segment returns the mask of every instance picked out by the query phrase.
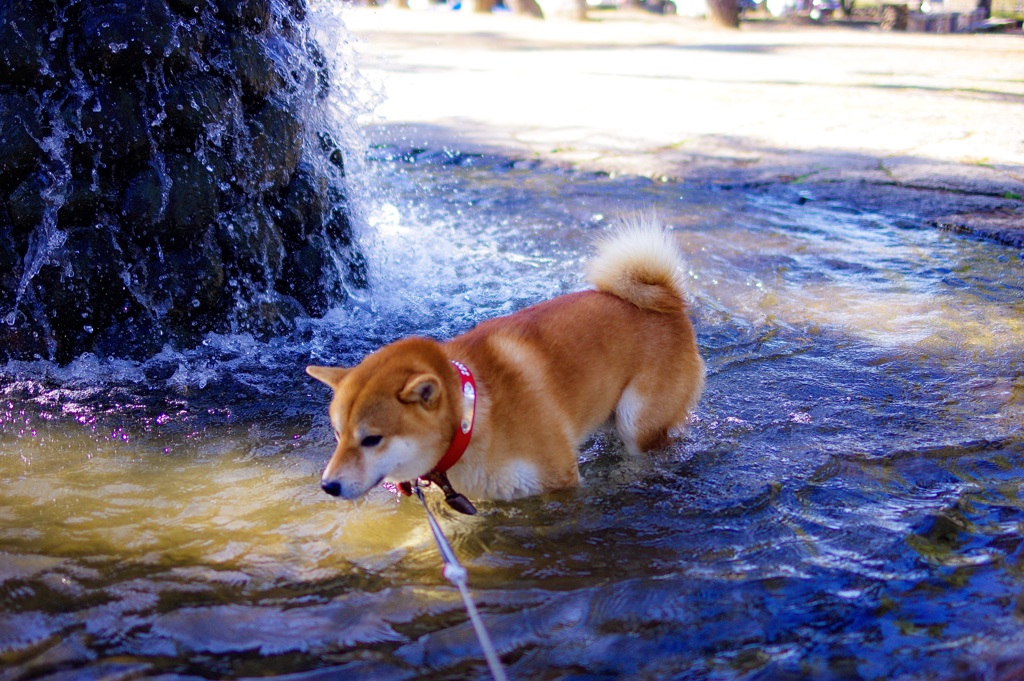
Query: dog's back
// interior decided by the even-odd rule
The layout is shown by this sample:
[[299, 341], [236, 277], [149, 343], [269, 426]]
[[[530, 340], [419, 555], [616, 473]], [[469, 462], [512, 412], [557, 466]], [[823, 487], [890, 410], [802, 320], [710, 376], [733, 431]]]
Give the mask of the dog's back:
[[[483, 490], [486, 496], [511, 497], [529, 493], [573, 484], [577, 478], [576, 447], [587, 434], [612, 417], [630, 451], [643, 451], [667, 444], [669, 431], [685, 425], [704, 385], [704, 370], [687, 310], [682, 275], [682, 260], [670, 235], [648, 220], [637, 220], [603, 243], [587, 272], [596, 289], [562, 296], [505, 317], [490, 320], [445, 345], [448, 353], [478, 367], [487, 407], [480, 445], [487, 450], [486, 459], [498, 467], [518, 471], [519, 480], [509, 488]], [[494, 466], [487, 465], [488, 472], [472, 478], [495, 480], [503, 477]], [[476, 486], [468, 474], [462, 482], [471, 488]]]

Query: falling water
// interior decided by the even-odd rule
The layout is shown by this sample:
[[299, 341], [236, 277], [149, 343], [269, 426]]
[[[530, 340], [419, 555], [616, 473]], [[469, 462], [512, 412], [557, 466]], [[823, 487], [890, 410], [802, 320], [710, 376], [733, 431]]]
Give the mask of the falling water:
[[5, 317], [5, 323], [13, 327], [17, 322], [18, 309], [31, 281], [61, 248], [68, 237], [57, 225], [57, 214], [66, 201], [66, 192], [71, 180], [70, 166], [66, 157], [66, 141], [70, 133], [61, 121], [55, 119], [50, 135], [41, 141], [40, 149], [48, 156], [47, 165], [54, 169], [47, 184], [41, 191], [43, 206], [40, 226], [29, 235], [21, 276], [16, 289], [13, 308]]

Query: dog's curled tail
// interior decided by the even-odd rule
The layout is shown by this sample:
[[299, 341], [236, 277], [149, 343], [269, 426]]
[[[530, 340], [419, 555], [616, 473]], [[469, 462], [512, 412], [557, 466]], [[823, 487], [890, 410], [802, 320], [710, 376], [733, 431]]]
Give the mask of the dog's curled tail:
[[642, 308], [658, 312], [679, 312], [685, 309], [685, 291], [683, 283], [683, 259], [670, 234], [663, 229], [653, 214], [643, 213], [624, 220], [621, 228], [608, 238], [599, 243], [598, 254], [588, 264], [588, 279], [597, 289], [617, 296]]

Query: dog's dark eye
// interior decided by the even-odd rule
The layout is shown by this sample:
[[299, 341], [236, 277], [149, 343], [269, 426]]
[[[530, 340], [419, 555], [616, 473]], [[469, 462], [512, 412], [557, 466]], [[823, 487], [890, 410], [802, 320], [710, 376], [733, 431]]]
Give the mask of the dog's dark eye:
[[361, 446], [369, 448], [375, 447], [380, 444], [382, 440], [382, 436], [378, 435], [371, 435], [363, 438], [361, 442]]

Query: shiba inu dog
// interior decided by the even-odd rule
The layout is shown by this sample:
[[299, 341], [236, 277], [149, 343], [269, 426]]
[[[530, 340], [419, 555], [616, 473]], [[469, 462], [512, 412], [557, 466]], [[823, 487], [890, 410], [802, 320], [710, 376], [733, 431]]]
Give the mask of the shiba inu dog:
[[473, 507], [456, 489], [470, 497], [507, 500], [578, 485], [577, 448], [587, 434], [611, 419], [630, 452], [641, 452], [668, 445], [671, 430], [685, 426], [702, 390], [705, 373], [684, 296], [681, 257], [672, 239], [649, 215], [633, 219], [601, 245], [587, 272], [595, 289], [571, 293], [486, 322], [445, 343], [413, 336], [382, 347], [352, 368], [308, 366], [307, 373], [334, 389], [328, 412], [338, 445], [322, 476], [322, 489], [332, 495], [354, 500], [385, 480], [409, 492], [413, 481], [424, 479], [441, 485], [452, 507], [471, 514]]

